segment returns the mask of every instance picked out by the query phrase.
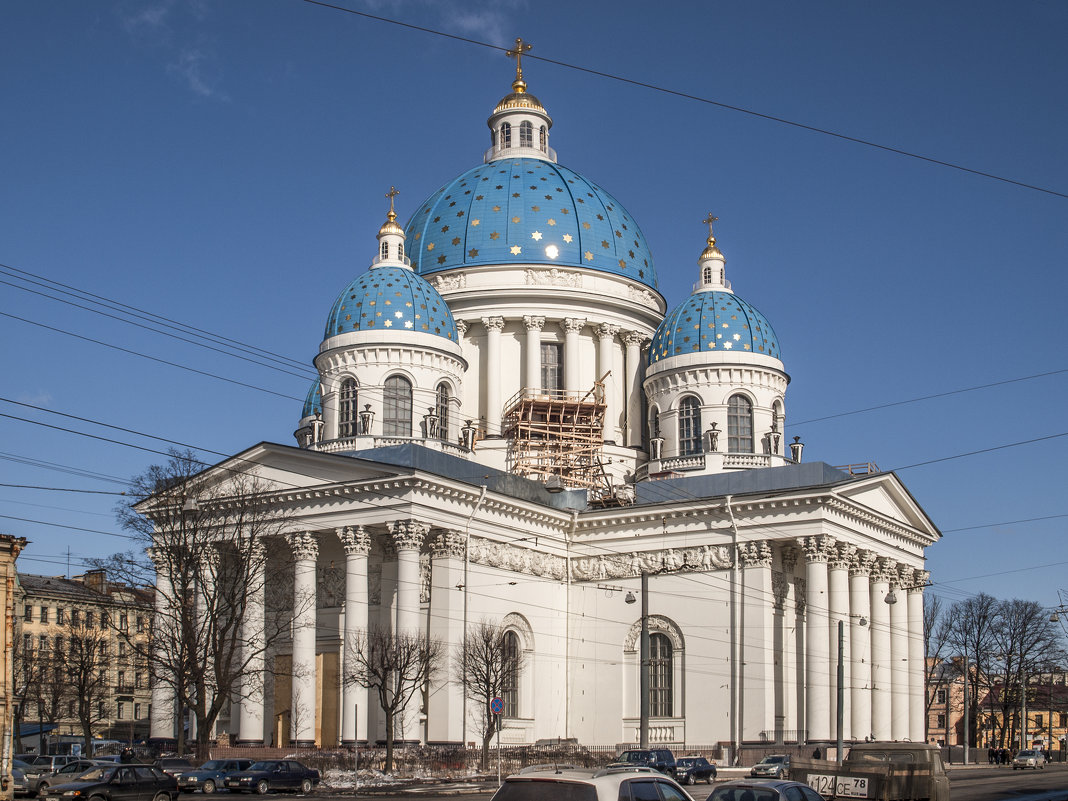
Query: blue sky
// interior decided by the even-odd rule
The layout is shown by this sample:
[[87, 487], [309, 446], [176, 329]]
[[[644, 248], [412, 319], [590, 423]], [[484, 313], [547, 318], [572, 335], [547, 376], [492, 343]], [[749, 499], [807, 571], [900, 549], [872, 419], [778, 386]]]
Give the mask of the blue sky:
[[[484, 120], [512, 81], [512, 63], [499, 52], [294, 0], [95, 2], [20, 0], [6, 4], [0, 34], [0, 274], [1, 401], [0, 483], [108, 492], [161, 456], [13, 419], [24, 418], [157, 450], [165, 443], [49, 414], [50, 409], [227, 455], [264, 440], [291, 443], [326, 317], [339, 289], [368, 266], [393, 184], [402, 221], [436, 188], [479, 162], [489, 139]], [[872, 462], [898, 473], [946, 535], [928, 554], [936, 591], [952, 601], [980, 591], [1056, 604], [1068, 561], [1061, 534], [1068, 519], [1064, 465], [1065, 321], [1068, 199], [530, 58], [524, 61], [526, 79], [553, 116], [552, 142], [561, 162], [600, 184], [624, 204], [646, 234], [670, 308], [688, 296], [711, 210], [734, 290], [773, 321], [792, 381], [787, 398], [787, 432], [806, 441], [805, 458], [837, 464]], [[533, 55], [622, 76], [1067, 194], [1068, 5], [1060, 2], [739, 2], [345, 1], [347, 7], [507, 47], [518, 34], [534, 44]], [[56, 575], [129, 544], [114, 534], [113, 496], [0, 486], [0, 530], [32, 540], [19, 568]], [[297, 363], [281, 372], [188, 344], [34, 294], [6, 268], [16, 268], [288, 357]], [[84, 337], [226, 378], [228, 382], [110, 348]], [[845, 413], [944, 392], [943, 397], [854, 414]], [[1028, 440], [1038, 442], [946, 459]]]

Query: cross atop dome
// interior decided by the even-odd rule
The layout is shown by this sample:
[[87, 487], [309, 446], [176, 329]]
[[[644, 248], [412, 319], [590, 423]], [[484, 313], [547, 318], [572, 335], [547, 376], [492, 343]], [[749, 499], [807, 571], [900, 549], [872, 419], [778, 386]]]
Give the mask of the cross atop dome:
[[699, 281], [695, 287], [695, 291], [724, 289], [729, 290], [730, 286], [725, 277], [725, 258], [716, 245], [716, 238], [714, 234], [713, 225], [719, 218], [710, 212], [702, 222], [708, 226], [708, 236], [706, 240], [706, 247], [700, 256], [698, 262], [700, 269]]
[[521, 60], [523, 53], [530, 51], [532, 49], [532, 45], [523, 41], [521, 37], [516, 37], [514, 49], [506, 51], [506, 56], [516, 60], [516, 78], [513, 84], [513, 90], [519, 93], [525, 92], [525, 84], [522, 73]]
[[516, 65], [515, 78], [511, 86], [512, 92], [500, 100], [487, 122], [491, 130], [492, 146], [484, 155], [484, 163], [501, 158], [530, 157], [556, 162], [555, 152], [548, 146], [548, 132], [552, 125], [552, 120], [539, 100], [527, 91], [527, 86], [523, 78], [522, 57], [532, 49], [532, 45], [517, 36], [514, 48], [506, 50], [506, 56], [515, 59]]
[[397, 216], [394, 206], [394, 198], [401, 193], [392, 185], [390, 191], [384, 195], [389, 199], [390, 205], [386, 221], [381, 227], [377, 235], [379, 243], [379, 254], [372, 265], [373, 268], [381, 263], [389, 263], [410, 268], [410, 260], [405, 256], [404, 251], [405, 234], [403, 229], [396, 221]]

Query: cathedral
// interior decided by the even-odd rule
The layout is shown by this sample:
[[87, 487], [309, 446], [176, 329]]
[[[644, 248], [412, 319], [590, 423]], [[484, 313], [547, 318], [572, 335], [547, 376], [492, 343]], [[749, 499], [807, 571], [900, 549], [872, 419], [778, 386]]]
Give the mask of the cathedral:
[[[333, 746], [380, 742], [386, 727], [372, 692], [343, 680], [353, 637], [373, 626], [436, 638], [452, 653], [469, 629], [484, 621], [500, 626], [521, 663], [500, 697], [501, 743], [522, 744], [563, 737], [588, 745], [648, 743], [658, 746], [833, 743], [841, 696], [844, 739], [925, 739], [923, 600], [925, 548], [942, 536], [897, 476], [869, 466], [838, 467], [802, 460], [803, 442], [787, 436], [786, 356], [769, 318], [733, 288], [710, 214], [694, 245], [693, 292], [669, 302], [658, 289], [657, 266], [640, 227], [621, 202], [584, 175], [561, 164], [549, 142], [553, 119], [522, 78], [522, 43], [517, 42], [515, 80], [488, 117], [489, 145], [478, 164], [443, 184], [400, 226], [391, 189], [388, 213], [366, 255], [369, 265], [334, 298], [314, 362], [318, 375], [307, 394], [292, 445], [260, 443], [207, 471], [249, 470], [286, 488], [276, 495], [292, 522], [285, 546], [295, 566], [288, 591], [313, 603], [293, 606], [290, 633], [263, 661], [293, 667], [249, 676], [220, 728], [234, 743]], [[451, 660], [397, 720], [397, 739], [436, 745], [479, 741], [483, 709], [464, 694]], [[157, 686], [152, 709], [152, 736], [174, 736], [173, 701]], [[243, 626], [251, 643], [263, 629], [264, 606], [251, 604]], [[647, 676], [642, 677], [642, 628], [648, 633]], [[836, 675], [840, 652], [845, 670], [841, 689]]]

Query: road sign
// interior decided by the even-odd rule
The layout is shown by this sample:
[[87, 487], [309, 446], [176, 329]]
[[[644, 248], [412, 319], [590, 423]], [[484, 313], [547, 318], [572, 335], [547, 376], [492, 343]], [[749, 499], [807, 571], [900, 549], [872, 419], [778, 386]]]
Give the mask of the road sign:
[[493, 714], [496, 715], [501, 715], [503, 711], [503, 700], [499, 697], [494, 697], [491, 701], [490, 707]]

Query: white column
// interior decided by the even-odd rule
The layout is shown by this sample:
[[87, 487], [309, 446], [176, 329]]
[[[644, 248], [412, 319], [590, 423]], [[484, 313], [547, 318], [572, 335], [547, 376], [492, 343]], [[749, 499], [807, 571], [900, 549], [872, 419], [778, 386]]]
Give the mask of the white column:
[[[368, 531], [362, 526], [338, 528], [336, 533], [346, 553], [344, 627], [342, 641], [342, 676], [350, 675], [352, 668], [351, 655], [358, 633], [366, 634], [369, 627], [368, 582], [368, 557], [371, 541]], [[367, 727], [370, 699], [369, 689], [352, 682], [342, 682], [342, 742], [347, 745], [367, 741]]]
[[742, 566], [742, 592], [741, 609], [742, 615], [740, 685], [740, 719], [741, 737], [743, 741], [760, 741], [762, 732], [770, 734], [774, 732], [773, 708], [775, 679], [773, 667], [774, 655], [768, 648], [773, 639], [772, 620], [773, 607], [768, 600], [773, 597], [771, 572], [772, 552], [766, 540], [739, 544], [739, 556]]
[[580, 385], [581, 377], [579, 361], [579, 333], [586, 323], [585, 318], [567, 318], [560, 323], [565, 334], [564, 351], [564, 370], [565, 388], [568, 392], [575, 393], [582, 389]]
[[[782, 646], [780, 654], [782, 681], [782, 701], [777, 712], [783, 731], [804, 729], [803, 710], [803, 665], [799, 664], [798, 655], [801, 651], [799, 641], [803, 636], [803, 621], [797, 584], [796, 567], [801, 552], [798, 548], [788, 545], [781, 550], [783, 593]], [[782, 742], [784, 738], [777, 738], [777, 742]]]
[[616, 389], [617, 383], [614, 376], [613, 363], [615, 336], [620, 327], [602, 323], [597, 329], [598, 345], [598, 380], [604, 375], [604, 399], [606, 405], [604, 431], [603, 435], [606, 442], [616, 443], [619, 427], [619, 415], [618, 398]]
[[483, 317], [482, 322], [487, 332], [485, 371], [486, 399], [486, 436], [496, 438], [502, 435], [501, 427], [503, 398], [501, 396], [501, 350], [500, 343], [504, 322], [503, 317]]
[[884, 557], [880, 557], [873, 569], [870, 590], [871, 618], [872, 720], [872, 734], [876, 740], [890, 740], [891, 736], [890, 617], [889, 607], [884, 600], [889, 588], [895, 562]]
[[826, 535], [801, 538], [799, 542], [806, 558], [806, 638], [805, 649], [806, 723], [809, 741], [824, 742], [830, 740], [831, 728], [830, 667], [828, 657], [830, 647], [828, 605], [828, 558], [835, 541]]
[[266, 549], [262, 540], [243, 541], [240, 546], [248, 560], [246, 600], [244, 614], [241, 621], [242, 658], [247, 668], [241, 678], [240, 697], [240, 715], [238, 723], [238, 745], [251, 746], [263, 746], [264, 740], [265, 600]]
[[627, 446], [640, 447], [643, 422], [641, 418], [642, 369], [641, 348], [643, 337], [639, 332], [628, 331], [622, 335], [625, 346], [626, 384], [624, 399], [626, 414], [626, 427], [624, 442]]
[[858, 551], [851, 560], [850, 571], [850, 606], [853, 616], [850, 622], [849, 660], [851, 667], [851, 733], [854, 738], [861, 739], [872, 735], [871, 654], [871, 632], [870, 573], [876, 557], [869, 551]]
[[541, 388], [541, 333], [546, 319], [542, 316], [531, 316], [527, 315], [523, 319], [526, 330], [525, 350], [526, 354], [526, 371], [524, 385], [527, 389], [536, 390]]
[[909, 688], [909, 739], [915, 742], [921, 741], [927, 735], [924, 718], [926, 713], [925, 696], [925, 678], [926, 674], [924, 636], [924, 606], [923, 587], [928, 583], [929, 571], [917, 570], [913, 574], [913, 584], [907, 593], [908, 613], [909, 659], [908, 666]]
[[[449, 655], [455, 654], [462, 644], [464, 636], [463, 599], [466, 588], [458, 590], [456, 586], [464, 581], [463, 570], [466, 538], [463, 531], [439, 529], [431, 533], [431, 575], [429, 635], [444, 644]], [[427, 740], [429, 745], [444, 744], [459, 745], [463, 740], [463, 687], [457, 680], [436, 686], [430, 696], [427, 714]]]
[[908, 662], [909, 653], [908, 610], [907, 593], [900, 588], [911, 586], [913, 569], [900, 565], [893, 579], [896, 602], [890, 606], [891, 650], [891, 702], [892, 706], [891, 735], [894, 740], [903, 740], [909, 738], [909, 718], [910, 696]]
[[[396, 617], [394, 631], [399, 636], [420, 636], [419, 615], [420, 593], [420, 551], [430, 527], [416, 520], [407, 519], [389, 523], [389, 529], [397, 556], [397, 592]], [[412, 697], [410, 704], [400, 713], [400, 719], [395, 721], [396, 739], [408, 742], [420, 742], [422, 739], [418, 724], [418, 712], [422, 695], [417, 691]]]
[[290, 736], [293, 746], [306, 747], [315, 745], [316, 717], [316, 689], [317, 685], [316, 666], [316, 567], [318, 544], [313, 533], [304, 532], [290, 535], [289, 539], [295, 559], [292, 634], [292, 679], [290, 713]]
[[[159, 646], [165, 649], [170, 646], [168, 632], [172, 627], [173, 616], [168, 608], [173, 601], [173, 590], [168, 571], [169, 561], [156, 549], [150, 549], [150, 555], [156, 567], [156, 587], [154, 600], [156, 636]], [[174, 686], [157, 678], [153, 685], [151, 694], [152, 704], [150, 722], [150, 737], [170, 739], [175, 738], [175, 714], [176, 700]]]
[[837, 670], [839, 645], [838, 640], [838, 625], [841, 620], [843, 626], [843, 737], [848, 740], [851, 735], [851, 698], [849, 690], [851, 679], [850, 664], [846, 647], [849, 641], [850, 630], [849, 563], [856, 550], [855, 546], [845, 543], [838, 543], [831, 552], [829, 560], [829, 602], [830, 674], [832, 737], [837, 739], [837, 705], [838, 701]]

